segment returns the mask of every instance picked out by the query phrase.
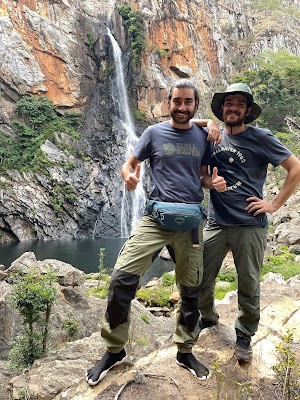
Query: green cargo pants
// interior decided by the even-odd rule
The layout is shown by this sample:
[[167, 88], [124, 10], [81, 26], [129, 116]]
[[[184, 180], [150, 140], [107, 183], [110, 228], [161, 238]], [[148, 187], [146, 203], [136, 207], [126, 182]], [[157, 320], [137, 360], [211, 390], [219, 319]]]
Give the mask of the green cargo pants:
[[145, 215], [121, 250], [112, 274], [108, 297], [107, 308], [101, 331], [102, 336], [106, 343], [108, 351], [115, 353], [121, 351], [128, 339], [130, 302], [134, 297], [141, 278], [145, 273], [151, 264], [153, 255], [163, 247], [169, 244], [173, 247], [176, 258], [176, 281], [181, 291], [181, 300], [178, 312], [176, 328], [173, 338], [180, 352], [191, 352], [193, 346], [198, 339], [199, 331], [198, 321], [199, 315], [198, 307], [200, 286], [203, 272], [203, 224], [201, 220], [198, 231], [199, 245], [193, 246], [192, 240], [192, 233], [188, 231], [174, 231], [168, 230], [153, 221], [151, 217]]
[[254, 335], [257, 330], [260, 317], [260, 275], [267, 239], [267, 227], [236, 226], [234, 227], [225, 227], [214, 229], [204, 228], [204, 270], [203, 279], [201, 285], [199, 308], [203, 319], [213, 321], [217, 321], [219, 317], [215, 307], [214, 300], [215, 281], [221, 267], [224, 258], [230, 249], [234, 257], [234, 261], [238, 276], [238, 305], [239, 311], [237, 319], [235, 323], [235, 328], [238, 335], [249, 338]]

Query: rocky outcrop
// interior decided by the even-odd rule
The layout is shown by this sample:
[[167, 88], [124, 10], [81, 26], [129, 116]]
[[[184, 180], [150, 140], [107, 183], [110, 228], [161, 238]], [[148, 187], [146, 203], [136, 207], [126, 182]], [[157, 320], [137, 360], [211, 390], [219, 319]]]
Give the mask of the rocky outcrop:
[[[175, 362], [176, 348], [171, 340], [175, 327], [175, 317], [174, 312], [170, 318], [154, 316], [135, 299], [132, 304], [131, 329], [127, 346], [128, 360], [123, 366], [114, 368], [100, 384], [92, 389], [85, 381], [85, 370], [97, 361], [105, 349], [99, 330], [99, 325], [105, 310], [106, 300], [86, 296], [85, 290], [96, 286], [98, 282], [91, 280], [84, 281], [82, 272], [69, 265], [56, 260], [36, 261], [34, 253], [25, 253], [6, 270], [6, 276], [0, 283], [0, 348], [1, 352], [0, 391], [0, 399], [21, 399], [24, 394], [40, 400], [49, 400], [78, 399], [82, 400], [113, 399], [122, 388], [122, 398], [126, 399], [141, 398], [145, 395], [156, 400], [160, 400], [168, 398], [193, 400], [197, 399], [204, 400], [215, 394], [229, 395], [233, 399], [241, 386], [254, 399], [262, 397], [267, 400], [278, 398], [280, 383], [275, 380], [273, 366], [278, 363], [277, 345], [282, 342], [282, 335], [290, 331], [293, 335], [293, 343], [291, 350], [296, 356], [295, 363], [300, 363], [299, 355], [300, 335], [296, 328], [300, 322], [299, 302], [300, 296], [299, 275], [286, 281], [280, 275], [270, 274], [266, 275], [261, 285], [261, 318], [258, 331], [252, 341], [254, 358], [250, 368], [239, 367], [233, 357], [233, 349], [235, 340], [234, 321], [237, 315], [237, 292], [228, 293], [222, 301], [217, 301], [217, 308], [220, 315], [220, 322], [217, 328], [203, 330], [194, 349], [195, 355], [212, 370], [212, 377], [203, 385], [188, 371], [179, 367]], [[57, 288], [59, 295], [52, 310], [50, 322], [50, 350], [46, 356], [34, 362], [32, 366], [20, 374], [10, 369], [7, 360], [7, 353], [14, 337], [20, 330], [19, 318], [16, 311], [10, 307], [7, 301], [12, 285], [9, 278], [16, 268], [26, 272], [29, 266], [35, 266], [42, 271], [50, 267], [59, 275]], [[69, 342], [61, 327], [68, 312], [72, 314], [79, 324], [79, 332], [75, 340]], [[136, 380], [137, 373], [144, 378], [138, 384]]]

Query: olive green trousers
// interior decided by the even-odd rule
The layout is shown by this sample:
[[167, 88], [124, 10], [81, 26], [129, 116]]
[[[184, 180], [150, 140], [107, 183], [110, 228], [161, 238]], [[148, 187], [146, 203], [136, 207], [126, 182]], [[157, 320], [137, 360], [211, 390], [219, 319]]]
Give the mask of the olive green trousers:
[[190, 352], [198, 338], [199, 332], [198, 319], [200, 314], [198, 309], [200, 285], [203, 272], [203, 224], [201, 220], [198, 230], [199, 245], [195, 246], [192, 241], [192, 233], [188, 231], [171, 231], [154, 222], [150, 216], [144, 216], [121, 250], [113, 271], [108, 295], [107, 308], [102, 325], [101, 333], [109, 351], [115, 353], [121, 351], [128, 339], [130, 319], [130, 304], [139, 286], [141, 278], [151, 265], [155, 254], [165, 246], [169, 244], [173, 247], [176, 259], [176, 282], [181, 292], [181, 300], [178, 308], [176, 329], [173, 338], [180, 352]]
[[215, 307], [214, 296], [216, 278], [219, 272], [224, 258], [230, 249], [233, 255], [235, 265], [238, 276], [238, 306], [239, 312], [235, 324], [235, 328], [238, 335], [249, 338], [254, 335], [257, 330], [260, 317], [260, 274], [267, 241], [267, 227], [236, 226], [234, 227], [224, 227], [216, 229], [204, 228], [204, 272], [201, 287], [199, 306], [202, 318], [212, 321], [217, 321], [219, 317]]

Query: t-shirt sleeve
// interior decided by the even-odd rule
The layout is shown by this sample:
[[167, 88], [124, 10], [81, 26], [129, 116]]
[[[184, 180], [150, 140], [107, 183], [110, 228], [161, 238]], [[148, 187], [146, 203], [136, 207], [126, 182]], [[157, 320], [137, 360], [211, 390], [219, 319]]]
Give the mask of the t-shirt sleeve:
[[133, 151], [133, 155], [141, 162], [148, 158], [150, 158], [149, 157], [151, 153], [151, 130], [149, 126], [143, 133], [139, 139]]
[[261, 139], [260, 144], [261, 148], [263, 148], [263, 153], [266, 158], [266, 161], [276, 167], [282, 163], [285, 160], [292, 155], [292, 152], [286, 148], [283, 144], [273, 133], [268, 130], [263, 130], [264, 134]]

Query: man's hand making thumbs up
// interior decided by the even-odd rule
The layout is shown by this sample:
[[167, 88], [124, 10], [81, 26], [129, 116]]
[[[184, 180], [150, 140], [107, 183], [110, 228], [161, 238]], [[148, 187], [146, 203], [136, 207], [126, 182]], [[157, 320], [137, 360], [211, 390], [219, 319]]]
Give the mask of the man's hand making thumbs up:
[[219, 168], [215, 167], [213, 169], [212, 178], [211, 176], [213, 188], [218, 192], [222, 192], [226, 191], [226, 182], [224, 178], [218, 175], [218, 169]]
[[140, 181], [140, 175], [141, 165], [140, 161], [135, 158], [135, 157], [131, 155], [128, 160], [122, 167], [122, 169], [121, 173], [125, 183], [125, 187], [129, 190], [135, 190], [137, 187], [137, 185]]

